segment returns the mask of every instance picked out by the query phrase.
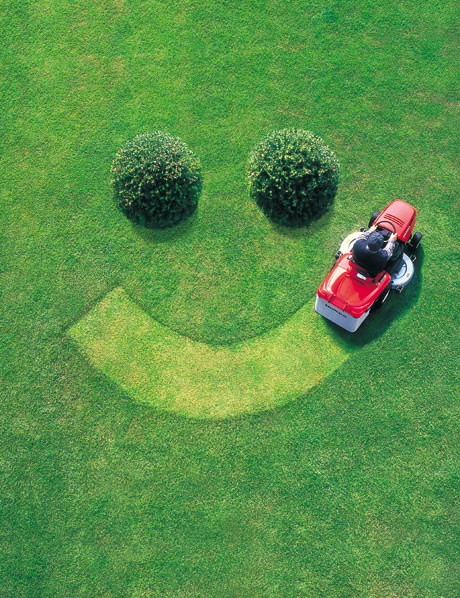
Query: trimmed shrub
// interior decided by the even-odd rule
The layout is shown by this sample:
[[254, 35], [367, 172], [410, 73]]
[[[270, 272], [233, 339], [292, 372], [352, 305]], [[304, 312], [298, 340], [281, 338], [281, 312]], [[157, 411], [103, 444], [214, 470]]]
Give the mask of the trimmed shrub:
[[338, 188], [339, 172], [339, 164], [333, 153], [323, 142], [321, 138], [308, 131], [297, 129], [285, 129], [270, 133], [256, 145], [250, 157], [247, 170], [250, 194], [264, 213], [276, 223], [288, 226], [300, 226], [316, 219], [327, 210], [334, 200]]
[[200, 162], [181, 140], [161, 132], [140, 134], [124, 144], [117, 153], [111, 168], [111, 182], [115, 203], [132, 221], [150, 228], [164, 228], [172, 226], [187, 218], [196, 210], [202, 186], [201, 167]]

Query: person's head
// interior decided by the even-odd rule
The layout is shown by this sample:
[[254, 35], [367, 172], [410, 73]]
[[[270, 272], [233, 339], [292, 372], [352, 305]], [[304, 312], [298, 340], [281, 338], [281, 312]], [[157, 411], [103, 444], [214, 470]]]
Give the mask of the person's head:
[[371, 233], [372, 234], [368, 237], [367, 246], [367, 247], [371, 253], [378, 252], [384, 245], [384, 238], [381, 233], [375, 231]]

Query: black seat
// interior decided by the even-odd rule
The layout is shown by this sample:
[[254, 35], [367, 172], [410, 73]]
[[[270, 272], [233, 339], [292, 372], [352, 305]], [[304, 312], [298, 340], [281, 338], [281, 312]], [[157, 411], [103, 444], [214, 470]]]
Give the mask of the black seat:
[[374, 272], [369, 269], [367, 265], [355, 258], [355, 257], [352, 253], [351, 262], [353, 263], [357, 266], [358, 266], [361, 271], [362, 269], [362, 274], [369, 278], [375, 278], [378, 274], [380, 272]]
[[352, 261], [357, 265], [362, 268], [368, 273], [370, 277], [375, 278], [375, 276], [385, 268], [386, 264], [386, 260], [381, 259], [379, 256], [375, 255], [377, 261], [371, 263], [368, 252], [364, 250], [358, 240], [353, 247], [352, 254]]
[[404, 247], [402, 243], [396, 242], [394, 250], [392, 256], [388, 262], [386, 268], [387, 271], [392, 275], [398, 272], [401, 268], [404, 262], [403, 253], [404, 255]]

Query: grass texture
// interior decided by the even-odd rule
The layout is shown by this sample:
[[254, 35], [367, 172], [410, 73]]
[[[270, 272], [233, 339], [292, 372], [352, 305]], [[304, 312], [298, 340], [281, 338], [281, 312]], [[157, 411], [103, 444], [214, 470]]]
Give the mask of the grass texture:
[[[458, 242], [458, 8], [454, 2], [402, 0], [327, 1], [115, 0], [61, 2], [57, 0], [3, 0], [0, 15], [0, 132], [2, 144], [0, 159], [0, 473], [0, 597], [5, 598], [240, 598], [400, 598], [457, 598], [458, 522], [456, 495], [458, 467]], [[113, 289], [121, 287], [147, 320], [171, 332], [171, 342], [201, 343], [225, 355], [279, 333], [307, 309], [342, 239], [396, 197], [418, 208], [417, 229], [424, 234], [416, 278], [401, 296], [393, 296], [352, 336], [325, 325], [321, 338], [331, 337], [350, 358], [292, 402], [261, 412], [219, 419], [184, 418], [137, 401], [94, 366], [66, 332], [76, 330]], [[308, 228], [293, 231], [272, 225], [248, 199], [244, 168], [250, 151], [269, 131], [295, 127], [314, 131], [335, 152], [342, 166], [339, 193], [330, 212]], [[204, 184], [199, 207], [191, 219], [169, 231], [148, 231], [132, 225], [116, 209], [110, 197], [109, 170], [118, 147], [138, 133], [156, 130], [180, 137], [202, 161]]]

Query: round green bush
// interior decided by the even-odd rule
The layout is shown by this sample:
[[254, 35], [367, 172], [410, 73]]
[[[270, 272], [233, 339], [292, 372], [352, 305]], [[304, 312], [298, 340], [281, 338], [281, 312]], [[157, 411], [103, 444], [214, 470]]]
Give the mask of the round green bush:
[[175, 225], [189, 216], [196, 210], [202, 186], [201, 165], [191, 150], [179, 139], [161, 132], [140, 134], [124, 144], [118, 151], [111, 167], [111, 183], [115, 202], [127, 217], [139, 224], [152, 228], [165, 228]]
[[339, 177], [339, 164], [332, 151], [323, 143], [322, 139], [311, 132], [299, 129], [285, 129], [272, 132], [260, 141], [255, 147], [250, 157], [247, 170], [248, 174], [250, 195], [267, 216], [277, 223], [288, 226], [301, 226], [317, 218], [325, 212], [332, 203], [337, 192]]

